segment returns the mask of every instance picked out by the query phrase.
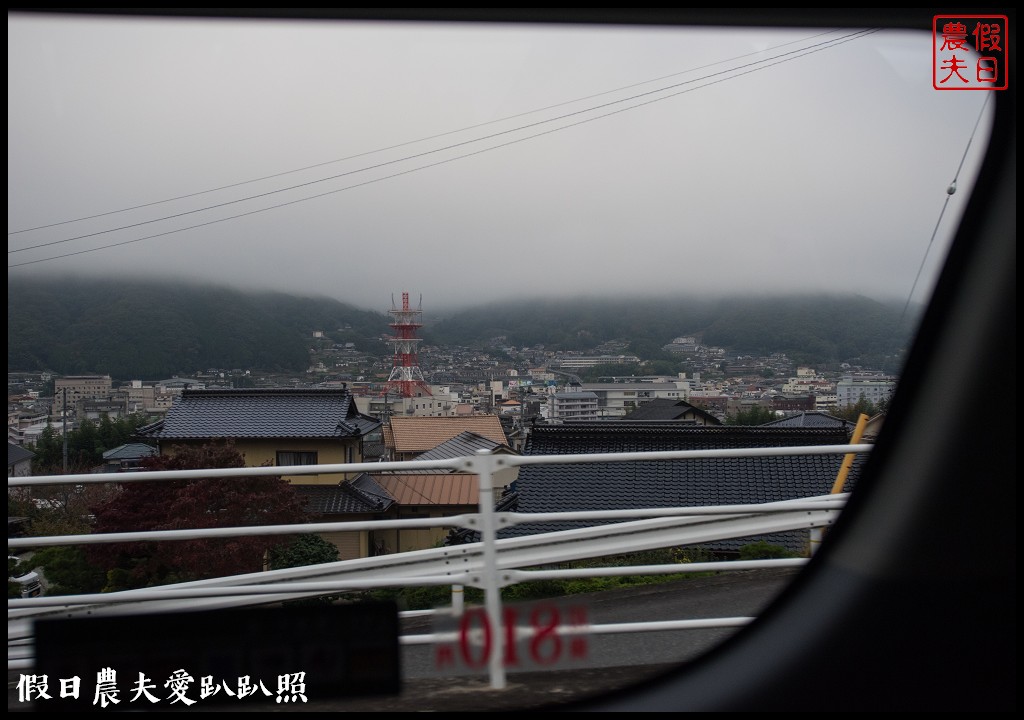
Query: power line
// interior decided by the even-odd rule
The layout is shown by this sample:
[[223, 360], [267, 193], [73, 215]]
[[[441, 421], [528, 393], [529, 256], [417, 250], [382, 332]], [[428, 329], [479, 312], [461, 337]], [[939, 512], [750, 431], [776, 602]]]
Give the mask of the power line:
[[400, 163], [476, 143], [587, 113], [687, 85], [738, 70], [799, 53], [808, 54], [824, 46], [830, 47], [852, 38], [869, 34], [874, 31], [860, 31], [843, 37], [769, 58], [661, 88], [543, 120], [419, 153], [322, 178], [233, 200], [95, 232], [28, 246], [8, 251], [8, 255], [89, 238], [199, 213], [301, 188]]
[[777, 45], [761, 51], [756, 51], [644, 81], [532, 110], [527, 111], [433, 135], [306, 166], [186, 194], [86, 216], [8, 232], [8, 236], [94, 219], [145, 208], [255, 183], [379, 153], [468, 131], [595, 98], [636, 87], [748, 57], [816, 38], [836, 31], [831, 30]]
[[936, 236], [945, 212], [953, 195], [955, 194], [957, 181], [978, 128], [991, 95], [990, 91], [986, 96], [971, 134], [968, 140], [953, 179], [947, 189], [946, 196], [931, 235], [899, 320], [897, 328], [902, 327], [904, 319]]
[[[121, 246], [178, 233], [308, 201], [427, 169], [513, 145], [625, 112], [773, 67], [865, 36], [878, 30], [869, 30], [857, 33], [822, 47], [816, 47], [793, 57], [784, 57], [794, 53], [786, 53], [776, 58], [777, 62], [753, 68], [757, 63], [748, 64], [746, 71], [718, 78], [699, 86], [686, 88], [662, 97], [654, 98], [623, 108], [516, 139], [485, 148], [381, 177], [318, 194], [262, 208], [161, 233], [36, 260], [7, 265], [10, 269]], [[372, 169], [487, 139], [581, 114], [667, 90], [725, 74], [731, 69], [657, 90], [639, 94], [623, 100], [613, 102], [502, 132], [411, 156], [364, 169]], [[8, 254], [72, 241], [173, 218], [261, 197], [294, 188], [284, 189], [145, 222], [12, 251]], [[300, 187], [353, 174], [363, 170], [355, 170], [334, 177], [302, 184], [294, 187]]]

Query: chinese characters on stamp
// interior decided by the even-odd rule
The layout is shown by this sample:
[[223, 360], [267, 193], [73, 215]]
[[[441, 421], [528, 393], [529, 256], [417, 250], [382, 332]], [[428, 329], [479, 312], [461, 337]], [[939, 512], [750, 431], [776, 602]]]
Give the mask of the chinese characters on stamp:
[[1008, 17], [1001, 15], [938, 15], [933, 18], [933, 88], [940, 90], [1004, 90], [1008, 88], [1008, 64], [1009, 36]]

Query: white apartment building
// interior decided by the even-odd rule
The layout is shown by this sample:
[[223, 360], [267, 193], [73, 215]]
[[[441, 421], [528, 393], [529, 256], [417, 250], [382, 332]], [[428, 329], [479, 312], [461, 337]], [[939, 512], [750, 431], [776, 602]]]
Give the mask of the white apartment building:
[[68, 376], [55, 379], [55, 387], [54, 398], [55, 406], [63, 406], [66, 392], [66, 402], [69, 409], [74, 408], [79, 400], [106, 400], [112, 395], [112, 381], [110, 375], [81, 375], [79, 376]]
[[361, 413], [379, 418], [387, 414], [391, 416], [414, 416], [447, 417], [456, 415], [459, 398], [452, 394], [449, 387], [432, 386], [433, 395], [427, 396], [406, 398], [393, 395], [353, 396], [357, 410]]
[[804, 395], [834, 392], [834, 384], [823, 378], [792, 377], [782, 386], [781, 390], [784, 394], [791, 395]]
[[599, 418], [598, 396], [592, 392], [562, 392], [548, 395], [548, 419], [555, 422], [571, 420], [595, 420]]
[[828, 393], [815, 395], [815, 411], [827, 412], [839, 409], [837, 394], [833, 393]]
[[836, 384], [836, 391], [838, 407], [843, 408], [857, 403], [862, 397], [869, 402], [876, 404], [882, 401], [889, 401], [896, 387], [896, 381], [890, 377], [878, 375], [865, 377], [845, 376]]
[[594, 367], [598, 365], [611, 364], [639, 364], [640, 358], [634, 355], [617, 355], [581, 356], [566, 356], [555, 359], [551, 363], [551, 367], [558, 367], [561, 369], [581, 369]]
[[529, 375], [534, 382], [538, 384], [555, 380], [556, 378], [555, 374], [550, 372], [543, 368], [529, 368]]
[[683, 379], [675, 381], [658, 383], [654, 382], [620, 383], [585, 383], [580, 386], [581, 391], [595, 393], [602, 417], [622, 417], [632, 410], [656, 398], [668, 398], [678, 400], [688, 400], [691, 390], [691, 381]]

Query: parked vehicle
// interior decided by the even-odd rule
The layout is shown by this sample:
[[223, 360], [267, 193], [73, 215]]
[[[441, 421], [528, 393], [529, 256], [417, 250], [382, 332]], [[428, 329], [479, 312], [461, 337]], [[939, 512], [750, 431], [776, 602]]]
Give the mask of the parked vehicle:
[[19, 574], [14, 574], [19, 568], [21, 561], [20, 557], [8, 555], [9, 575], [9, 580], [14, 582], [21, 586], [21, 592], [20, 596], [23, 598], [30, 598], [42, 595], [42, 588], [41, 579], [38, 573], [31, 571]]

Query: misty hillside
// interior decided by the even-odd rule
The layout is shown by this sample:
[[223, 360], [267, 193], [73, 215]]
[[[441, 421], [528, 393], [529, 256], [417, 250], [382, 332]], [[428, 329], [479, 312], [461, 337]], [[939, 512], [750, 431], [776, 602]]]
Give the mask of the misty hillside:
[[362, 310], [328, 298], [310, 298], [271, 292], [244, 292], [227, 288], [183, 283], [134, 282], [112, 279], [108, 281], [86, 280], [10, 280], [8, 290], [8, 371], [52, 370], [62, 374], [103, 373], [118, 379], [157, 379], [207, 368], [257, 368], [269, 371], [301, 371], [308, 367], [312, 332], [320, 329], [337, 342], [354, 342], [361, 351], [382, 354], [388, 348], [376, 338], [389, 331], [387, 315]]
[[905, 319], [900, 330], [901, 305], [894, 303], [883, 303], [859, 296], [802, 295], [798, 296], [740, 297], [712, 299], [694, 298], [545, 300], [503, 303], [465, 311], [425, 328], [423, 334], [438, 343], [465, 344], [502, 336], [505, 343], [516, 347], [542, 345], [550, 349], [587, 350], [607, 340], [628, 340], [631, 351], [645, 359], [655, 356], [665, 344], [680, 336], [696, 336], [702, 344], [727, 348], [732, 353], [759, 356], [781, 351], [799, 362], [836, 363], [861, 358], [879, 359], [897, 353], [906, 346], [914, 318]]
[[[333, 342], [353, 342], [359, 351], [380, 355], [390, 351], [378, 338], [390, 332], [388, 316], [325, 298], [312, 298], [273, 292], [249, 292], [197, 284], [82, 280], [18, 280], [8, 282], [9, 372], [49, 369], [62, 374], [104, 373], [118, 379], [156, 379], [208, 368], [235, 368], [301, 372], [308, 367], [312, 333], [322, 329]], [[905, 347], [908, 334], [897, 329], [902, 308], [861, 297], [800, 296], [768, 298], [694, 299], [677, 298], [614, 300], [575, 299], [509, 302], [461, 311], [435, 321], [426, 313], [422, 335], [427, 343], [475, 346], [503, 336], [502, 344], [588, 351], [609, 340], [628, 340], [630, 350], [645, 360], [661, 356], [663, 346], [679, 335], [697, 335], [703, 344], [726, 347], [732, 353], [760, 355], [783, 351], [799, 363], [834, 363], [859, 360], [876, 366]]]

